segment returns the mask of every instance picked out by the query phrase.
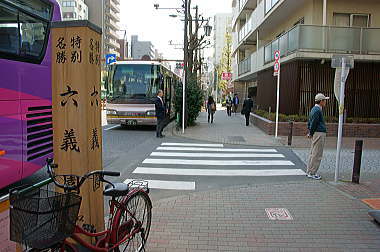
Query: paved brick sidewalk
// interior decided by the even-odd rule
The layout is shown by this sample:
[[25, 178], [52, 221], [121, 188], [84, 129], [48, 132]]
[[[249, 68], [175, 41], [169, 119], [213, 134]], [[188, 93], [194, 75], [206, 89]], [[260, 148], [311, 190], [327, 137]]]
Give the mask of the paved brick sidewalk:
[[[380, 251], [380, 225], [375, 224], [367, 215], [368, 207], [359, 201], [340, 192], [333, 187], [322, 182], [308, 181], [300, 183], [273, 184], [232, 187], [217, 191], [200, 192], [164, 200], [154, 201], [152, 228], [147, 251]], [[287, 208], [294, 219], [286, 221], [269, 220], [265, 212], [266, 208]]]

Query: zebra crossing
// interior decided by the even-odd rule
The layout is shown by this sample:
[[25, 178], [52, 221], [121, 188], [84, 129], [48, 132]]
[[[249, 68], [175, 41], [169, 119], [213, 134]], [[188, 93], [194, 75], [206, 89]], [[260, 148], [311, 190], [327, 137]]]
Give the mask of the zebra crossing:
[[127, 183], [134, 179], [140, 179], [147, 180], [150, 188], [154, 189], [175, 190], [196, 190], [197, 186], [203, 178], [208, 177], [218, 178], [239, 177], [268, 177], [291, 176], [305, 176], [305, 172], [301, 169], [297, 168], [295, 164], [284, 155], [277, 150], [272, 148], [236, 148], [226, 147], [222, 144], [188, 143], [164, 142], [153, 151], [132, 173], [130, 177], [124, 182]]

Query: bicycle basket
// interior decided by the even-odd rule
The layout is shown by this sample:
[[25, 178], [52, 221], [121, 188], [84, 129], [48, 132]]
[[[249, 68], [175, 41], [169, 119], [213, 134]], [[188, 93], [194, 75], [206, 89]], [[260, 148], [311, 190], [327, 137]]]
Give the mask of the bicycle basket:
[[73, 193], [66, 193], [64, 194], [53, 191], [38, 188], [21, 195], [11, 193], [10, 200], [11, 205], [10, 212], [10, 236], [11, 240], [32, 248], [41, 249], [48, 248], [60, 242], [69, 237], [73, 234], [81, 202], [81, 197]]

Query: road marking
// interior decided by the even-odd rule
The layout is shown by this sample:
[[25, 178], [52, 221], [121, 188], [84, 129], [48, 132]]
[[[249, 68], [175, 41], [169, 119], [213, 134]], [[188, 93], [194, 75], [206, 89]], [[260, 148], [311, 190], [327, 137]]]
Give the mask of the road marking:
[[150, 159], [148, 158], [143, 161], [144, 164], [168, 164], [191, 165], [203, 165], [226, 166], [240, 166], [238, 165], [245, 166], [293, 166], [294, 164], [293, 162], [286, 160], [199, 160], [177, 159]]
[[163, 143], [160, 145], [165, 146], [189, 146], [187, 147], [191, 146], [204, 147], [224, 147], [224, 145], [222, 144], [205, 144], [189, 143]]
[[[148, 187], [154, 189], [158, 189], [177, 190], [195, 190], [195, 182], [191, 181], [173, 181], [153, 180], [145, 180], [143, 181], [148, 181]], [[123, 182], [127, 184], [133, 180], [134, 179], [128, 179]]]
[[157, 150], [174, 151], [200, 151], [219, 152], [259, 152], [264, 153], [266, 152], [273, 153], [278, 151], [274, 149], [239, 149], [219, 148], [206, 148], [186, 147], [158, 147]]
[[117, 125], [110, 127], [104, 130], [106, 130], [107, 131], [115, 128], [120, 127], [120, 125]]
[[274, 154], [254, 153], [195, 153], [165, 152], [153, 152], [152, 151], [151, 156], [168, 157], [198, 157], [225, 158], [233, 158], [242, 157], [261, 158], [282, 158], [286, 157], [282, 154]]
[[166, 168], [155, 168], [137, 167], [133, 173], [136, 174], [144, 174], [167, 175], [171, 175], [194, 176], [256, 176], [301, 176], [305, 176], [305, 172], [300, 169], [278, 169], [272, 170], [274, 169], [266, 170], [235, 170], [201, 169], [188, 169]]

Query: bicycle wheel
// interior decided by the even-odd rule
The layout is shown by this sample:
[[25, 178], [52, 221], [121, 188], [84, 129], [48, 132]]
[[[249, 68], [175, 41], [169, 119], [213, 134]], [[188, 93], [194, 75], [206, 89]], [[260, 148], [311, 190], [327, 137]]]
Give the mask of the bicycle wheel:
[[151, 217], [152, 213], [151, 210], [152, 206], [151, 201], [149, 197], [146, 193], [139, 191], [134, 194], [129, 198], [127, 200], [124, 205], [128, 212], [124, 210], [120, 209], [121, 212], [118, 219], [116, 221], [116, 225], [117, 229], [115, 230], [117, 239], [117, 241], [120, 241], [136, 229], [140, 229], [141, 231], [132, 236], [123, 244], [114, 250], [115, 252], [126, 251], [130, 251], [139, 252], [145, 250], [145, 244], [148, 238], [149, 233], [151, 224]]

